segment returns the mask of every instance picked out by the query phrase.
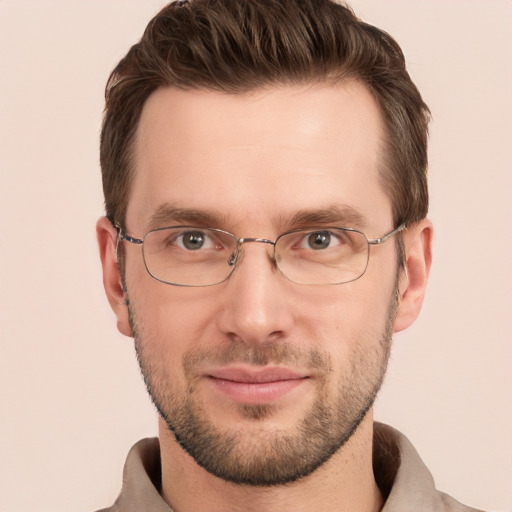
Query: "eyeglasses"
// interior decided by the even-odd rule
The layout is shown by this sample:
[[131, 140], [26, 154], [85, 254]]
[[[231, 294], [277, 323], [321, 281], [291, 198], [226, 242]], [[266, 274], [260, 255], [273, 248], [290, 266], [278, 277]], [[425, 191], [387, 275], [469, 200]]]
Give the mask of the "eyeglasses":
[[242, 245], [246, 243], [264, 243], [273, 246], [273, 259], [280, 272], [289, 280], [295, 283], [313, 285], [333, 285], [347, 283], [361, 277], [366, 271], [371, 245], [379, 245], [407, 227], [403, 224], [379, 238], [369, 238], [362, 232], [352, 228], [326, 227], [307, 229], [298, 229], [281, 234], [275, 241], [258, 238], [239, 238], [233, 234], [219, 229], [190, 226], [178, 226], [159, 228], [150, 231], [141, 239], [131, 236], [116, 225], [118, 236], [118, 242], [123, 241], [142, 246], [144, 264], [148, 272], [154, 279], [170, 285], [194, 287], [210, 286], [222, 283], [229, 278], [241, 260]]

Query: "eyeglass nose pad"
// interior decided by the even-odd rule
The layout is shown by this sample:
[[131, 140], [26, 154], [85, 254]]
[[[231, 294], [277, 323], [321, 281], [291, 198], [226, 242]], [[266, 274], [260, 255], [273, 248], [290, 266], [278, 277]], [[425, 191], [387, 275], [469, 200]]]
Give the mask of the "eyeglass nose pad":
[[240, 255], [240, 247], [238, 247], [233, 253], [230, 258], [228, 262], [228, 265], [231, 266], [236, 266], [236, 265], [238, 262]]

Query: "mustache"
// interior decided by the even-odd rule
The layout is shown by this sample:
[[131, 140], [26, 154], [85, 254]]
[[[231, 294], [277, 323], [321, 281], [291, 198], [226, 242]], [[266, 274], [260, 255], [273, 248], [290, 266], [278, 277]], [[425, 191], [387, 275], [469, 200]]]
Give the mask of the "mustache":
[[[184, 354], [183, 359], [183, 364], [186, 374], [191, 375], [198, 374], [203, 366], [208, 365], [226, 366], [235, 363], [261, 367], [272, 364], [286, 366], [292, 366], [304, 369], [316, 370], [317, 372], [326, 374], [332, 371], [331, 356], [326, 352], [314, 348], [305, 350], [293, 343], [282, 340], [275, 340], [256, 343], [247, 343], [238, 339], [228, 339], [218, 346], [205, 348], [199, 347]], [[135, 342], [137, 357], [145, 350], [139, 342], [140, 338], [135, 312], [129, 300], [127, 300], [129, 322]]]
[[316, 349], [304, 350], [286, 342], [278, 341], [245, 344], [244, 342], [232, 340], [219, 346], [206, 349], [197, 349], [184, 354], [184, 366], [186, 371], [193, 374], [206, 364], [210, 364], [223, 366], [235, 363], [246, 364], [253, 366], [282, 365], [327, 371], [331, 369], [330, 359], [329, 355]]

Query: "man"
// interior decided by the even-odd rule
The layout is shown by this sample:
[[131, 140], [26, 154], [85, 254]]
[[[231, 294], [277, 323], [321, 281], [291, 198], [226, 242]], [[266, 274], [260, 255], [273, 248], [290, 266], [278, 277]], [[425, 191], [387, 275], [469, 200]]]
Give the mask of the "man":
[[426, 216], [429, 202], [426, 182], [428, 109], [407, 73], [400, 48], [390, 36], [358, 20], [348, 8], [328, 1], [197, 0], [170, 4], [150, 22], [143, 37], [120, 62], [109, 79], [101, 145], [101, 160], [107, 216], [98, 221], [97, 229], [106, 291], [121, 333], [134, 338], [138, 360], [151, 397], [159, 413], [159, 440], [143, 440], [134, 447], [127, 458], [121, 495], [110, 510], [119, 511], [284, 511], [471, 510], [435, 489], [432, 478], [407, 439], [392, 428], [373, 422], [372, 407], [384, 377], [393, 333], [407, 328], [419, 314], [430, 268], [432, 227]]

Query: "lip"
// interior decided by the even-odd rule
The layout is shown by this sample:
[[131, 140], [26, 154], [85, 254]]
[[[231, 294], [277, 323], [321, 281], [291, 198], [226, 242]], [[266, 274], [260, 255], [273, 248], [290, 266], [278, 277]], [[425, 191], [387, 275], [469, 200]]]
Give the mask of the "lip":
[[277, 367], [253, 368], [232, 367], [218, 369], [208, 372], [207, 377], [217, 390], [227, 397], [237, 402], [247, 404], [267, 404], [285, 396], [308, 381], [310, 376], [285, 368]]

